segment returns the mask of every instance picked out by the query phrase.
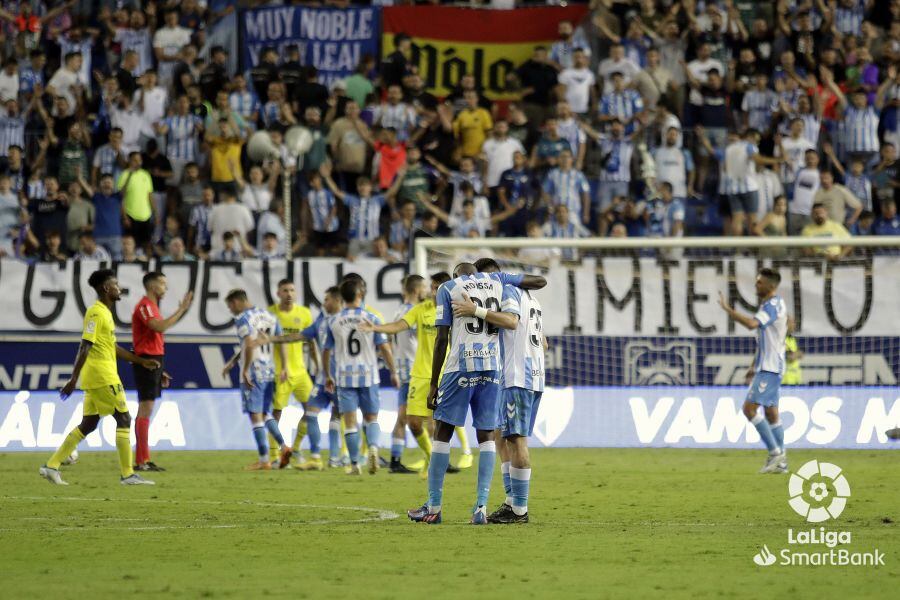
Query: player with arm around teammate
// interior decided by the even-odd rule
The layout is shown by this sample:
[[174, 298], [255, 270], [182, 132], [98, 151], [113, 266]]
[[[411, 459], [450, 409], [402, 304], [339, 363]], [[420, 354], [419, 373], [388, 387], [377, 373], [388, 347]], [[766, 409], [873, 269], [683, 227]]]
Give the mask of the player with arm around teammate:
[[[515, 304], [511, 302], [504, 284], [522, 285], [524, 276], [478, 273], [474, 264], [462, 262], [454, 271], [455, 278], [440, 287], [436, 301], [436, 322], [437, 332], [428, 405], [434, 412], [435, 428], [432, 455], [428, 476], [429, 499], [425, 505], [407, 513], [411, 520], [435, 525], [442, 521], [443, 480], [449, 460], [449, 443], [455, 426], [463, 426], [470, 407], [479, 445], [479, 459], [476, 500], [471, 522], [477, 524], [487, 524], [486, 506], [496, 453], [493, 431], [498, 426], [501, 359], [499, 329], [516, 329], [519, 317]], [[457, 317], [453, 315], [452, 301], [470, 299], [477, 305], [473, 317]]]
[[[748, 329], [757, 331], [758, 346], [753, 365], [748, 371], [747, 378], [750, 384], [747, 396], [743, 406], [744, 415], [755, 427], [769, 452], [768, 458], [760, 473], [787, 473], [787, 461], [783, 438], [784, 432], [778, 409], [780, 386], [785, 368], [785, 341], [787, 330], [787, 310], [785, 302], [776, 292], [781, 279], [779, 273], [773, 269], [763, 268], [758, 273], [755, 286], [760, 308], [753, 317], [741, 314], [727, 303], [723, 294], [719, 293], [719, 304], [730, 317]], [[760, 405], [764, 408], [764, 415], [759, 412]]]
[[[241, 389], [244, 412], [248, 414], [260, 459], [246, 468], [249, 470], [271, 470], [267, 432], [273, 436], [281, 449], [279, 467], [284, 468], [290, 461], [292, 449], [285, 444], [277, 422], [272, 415], [275, 373], [272, 344], [257, 346], [251, 344], [261, 335], [269, 336], [282, 334], [280, 323], [272, 313], [255, 307], [250, 303], [245, 290], [235, 289], [228, 293], [225, 300], [228, 308], [234, 316], [238, 336], [241, 342]], [[286, 365], [285, 345], [279, 344], [274, 347], [281, 355], [281, 364]], [[287, 372], [283, 369], [278, 375], [284, 382], [287, 378]]]

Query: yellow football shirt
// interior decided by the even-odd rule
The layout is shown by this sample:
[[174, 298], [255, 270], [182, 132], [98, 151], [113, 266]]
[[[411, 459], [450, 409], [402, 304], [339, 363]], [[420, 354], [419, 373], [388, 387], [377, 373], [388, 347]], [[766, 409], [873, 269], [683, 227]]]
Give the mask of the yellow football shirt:
[[80, 386], [82, 390], [87, 390], [99, 388], [109, 385], [120, 385], [121, 381], [117, 373], [115, 325], [112, 314], [108, 307], [98, 300], [87, 310], [84, 319], [84, 326], [82, 339], [92, 343], [92, 345], [80, 374]]
[[[821, 226], [814, 223], [810, 223], [803, 227], [801, 234], [804, 237], [830, 238], [836, 240], [847, 239], [852, 236], [843, 225], [837, 222], [831, 220], [827, 220]], [[830, 256], [838, 256], [841, 252], [841, 245], [831, 245], [829, 246], [813, 248], [817, 254], [824, 254]]]
[[[802, 382], [802, 374], [800, 360], [786, 360], [786, 366], [782, 381], [782, 384], [789, 385], [800, 385]], [[787, 335], [785, 339], [785, 349], [789, 352], [798, 352], [798, 344], [796, 338], [792, 335]]]
[[379, 311], [373, 307], [365, 303], [364, 308], [365, 310], [371, 313], [377, 317], [383, 322], [385, 322], [385, 320], [383, 314]]
[[[299, 333], [314, 323], [311, 312], [307, 307], [296, 304], [288, 311], [281, 311], [277, 303], [267, 309], [276, 316], [280, 324], [284, 334]], [[305, 342], [300, 341], [286, 344], [287, 369], [291, 376], [307, 371], [304, 359], [304, 350]], [[274, 352], [275, 358], [276, 373], [281, 371], [281, 360], [279, 352]]]
[[421, 302], [412, 307], [402, 318], [410, 327], [416, 329], [418, 345], [410, 377], [430, 379], [432, 374], [432, 367], [437, 331], [435, 324], [436, 318], [436, 306], [433, 300], [429, 299]]

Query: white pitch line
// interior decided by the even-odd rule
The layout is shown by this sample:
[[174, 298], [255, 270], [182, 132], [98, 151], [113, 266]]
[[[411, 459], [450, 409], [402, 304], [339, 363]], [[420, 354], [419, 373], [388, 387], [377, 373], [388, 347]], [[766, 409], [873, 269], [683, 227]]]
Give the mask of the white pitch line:
[[[126, 500], [129, 503], [143, 502], [151, 504], [233, 506], [249, 505], [264, 508], [297, 508], [354, 511], [375, 514], [358, 519], [323, 519], [311, 521], [296, 521], [287, 523], [309, 525], [346, 524], [376, 522], [396, 519], [400, 516], [391, 510], [367, 507], [308, 504], [259, 502], [243, 500], [233, 502], [206, 500], [172, 500], [138, 498]], [[281, 523], [228, 524], [169, 525], [122, 527], [99, 527], [103, 529], [132, 530], [130, 531], [177, 529], [223, 529], [282, 525]], [[110, 502], [108, 498], [20, 496], [0, 496], [0, 500], [23, 501], [43, 501]], [[53, 528], [58, 531], [82, 530], [86, 528], [68, 526]], [[23, 531], [23, 528], [0, 528], [0, 531]], [[40, 517], [24, 517], [23, 519], [39, 519]]]

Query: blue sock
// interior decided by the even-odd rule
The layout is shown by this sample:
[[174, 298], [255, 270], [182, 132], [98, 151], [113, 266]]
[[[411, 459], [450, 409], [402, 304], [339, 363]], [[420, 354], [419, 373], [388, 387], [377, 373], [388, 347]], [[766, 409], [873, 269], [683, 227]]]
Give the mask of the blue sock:
[[450, 446], [449, 442], [442, 442], [435, 440], [432, 446], [432, 453], [428, 473], [428, 488], [429, 492], [428, 505], [431, 512], [435, 513], [441, 510], [442, 495], [444, 478], [450, 462]]
[[780, 418], [776, 423], [770, 424], [771, 431], [774, 437], [777, 446], [783, 453], [784, 449], [784, 431]]
[[255, 425], [254, 423], [252, 430], [258, 450], [260, 458], [268, 460], [269, 453], [268, 440], [267, 441], [266, 427], [262, 425]]
[[318, 420], [317, 415], [310, 415], [305, 417], [307, 424], [307, 434], [309, 439], [310, 449], [310, 453], [314, 455], [319, 455], [320, 451], [321, 433]]
[[479, 444], [479, 459], [477, 483], [477, 493], [476, 506], [483, 506], [487, 504], [495, 464], [496, 454], [495, 441], [487, 441]]
[[284, 445], [284, 440], [282, 435], [278, 426], [278, 422], [273, 418], [268, 418], [265, 423], [265, 426], [268, 431], [273, 437], [279, 446], [280, 447]]
[[503, 480], [505, 492], [507, 497], [511, 497], [511, 484], [510, 473], [511, 463], [508, 461], [501, 463], [501, 472]]
[[335, 459], [340, 458], [342, 449], [341, 446], [340, 425], [340, 421], [332, 420], [329, 424], [329, 430], [328, 434], [329, 440], [329, 454], [330, 458]]
[[520, 468], [511, 467], [510, 473], [512, 492], [512, 508], [517, 515], [522, 515], [527, 513], [527, 504], [529, 492], [531, 468]]
[[391, 448], [391, 458], [393, 459], [400, 460], [405, 444], [405, 439], [401, 438], [393, 438]]
[[378, 447], [381, 434], [380, 426], [376, 420], [365, 424], [365, 432], [368, 443], [370, 447]]
[[355, 428], [345, 428], [345, 439], [350, 458], [352, 464], [357, 464], [359, 460], [360, 440], [360, 436], [358, 430]]
[[757, 430], [763, 442], [770, 453], [777, 448], [776, 441], [769, 423], [767, 422], [762, 414], [757, 414], [751, 421]]

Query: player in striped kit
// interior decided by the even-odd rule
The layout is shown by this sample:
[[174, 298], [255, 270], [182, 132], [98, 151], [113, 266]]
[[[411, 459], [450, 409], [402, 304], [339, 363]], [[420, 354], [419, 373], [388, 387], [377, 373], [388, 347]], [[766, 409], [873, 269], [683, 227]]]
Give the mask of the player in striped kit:
[[[272, 313], [255, 307], [250, 303], [244, 290], [234, 289], [225, 297], [226, 305], [234, 316], [238, 336], [241, 341], [241, 388], [244, 412], [249, 416], [259, 456], [258, 461], [250, 465], [246, 470], [271, 470], [267, 432], [273, 436], [281, 449], [280, 462], [282, 468], [288, 465], [293, 451], [285, 443], [277, 422], [272, 415], [272, 408], [276, 376], [271, 343], [257, 346], [253, 342], [261, 336], [277, 336], [282, 334], [281, 325]], [[282, 345], [276, 345], [277, 350], [281, 355], [280, 365], [286, 365], [286, 348]], [[278, 375], [282, 381], [287, 380], [287, 372], [283, 369]]]
[[[351, 464], [347, 472], [351, 475], [359, 475], [360, 438], [358, 428], [356, 411], [361, 409], [364, 417], [368, 450], [368, 466], [370, 474], [376, 473], [379, 467], [378, 444], [381, 432], [377, 419], [380, 406], [379, 397], [379, 386], [380, 380], [376, 350], [380, 352], [391, 375], [392, 385], [399, 387], [390, 344], [385, 335], [359, 330], [358, 325], [364, 321], [381, 324], [381, 319], [363, 308], [364, 289], [356, 279], [348, 279], [341, 284], [340, 291], [345, 308], [331, 319], [327, 328], [327, 335], [322, 360], [325, 371], [326, 390], [337, 394], [339, 410], [345, 425], [345, 437], [350, 457]], [[331, 363], [332, 354], [335, 359], [334, 369]]]
[[[784, 432], [778, 409], [779, 391], [785, 368], [785, 341], [787, 333], [787, 309], [784, 300], [776, 294], [781, 278], [778, 272], [768, 268], [762, 268], [757, 276], [755, 286], [759, 304], [758, 312], [752, 317], [741, 314], [727, 303], [723, 294], [719, 292], [719, 304], [731, 318], [750, 330], [756, 330], [758, 335], [758, 347], [753, 365], [748, 371], [749, 390], [743, 406], [743, 411], [748, 420], [754, 425], [769, 452], [768, 458], [760, 473], [787, 473], [787, 461], [784, 443]], [[759, 412], [760, 406], [764, 407], [764, 414]]]
[[[434, 411], [435, 431], [428, 477], [429, 498], [425, 505], [407, 513], [412, 521], [439, 524], [442, 520], [443, 479], [449, 462], [449, 444], [455, 426], [463, 426], [470, 406], [479, 445], [479, 460], [476, 500], [471, 522], [479, 525], [488, 523], [485, 506], [489, 493], [496, 453], [493, 431], [498, 426], [501, 358], [500, 328], [515, 329], [519, 318], [516, 304], [511, 298], [510, 286], [544, 287], [545, 280], [535, 277], [479, 273], [474, 264], [462, 263], [454, 270], [456, 278], [442, 285], [438, 291], [436, 302], [436, 326], [438, 331], [435, 349], [428, 406]], [[471, 318], [454, 314], [455, 307], [470, 301], [476, 305]]]

